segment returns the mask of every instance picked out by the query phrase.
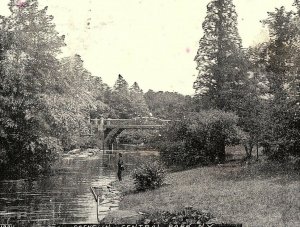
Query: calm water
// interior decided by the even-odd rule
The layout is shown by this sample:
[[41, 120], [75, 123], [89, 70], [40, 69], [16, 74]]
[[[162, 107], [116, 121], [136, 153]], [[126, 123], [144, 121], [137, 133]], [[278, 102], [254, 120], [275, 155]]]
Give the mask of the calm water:
[[[34, 181], [24, 180], [0, 181], [0, 224], [8, 223], [12, 224], [38, 226], [44, 226], [53, 225], [59, 223], [97, 223], [96, 208], [96, 203], [90, 190], [90, 186], [96, 186], [105, 185], [116, 179], [116, 155], [105, 155], [99, 154], [95, 156], [83, 158], [78, 157], [70, 158], [64, 158], [61, 162], [61, 168], [59, 172], [53, 176], [40, 178]], [[133, 153], [124, 155], [124, 160], [127, 165], [127, 172], [142, 159], [146, 159], [144, 155]]]

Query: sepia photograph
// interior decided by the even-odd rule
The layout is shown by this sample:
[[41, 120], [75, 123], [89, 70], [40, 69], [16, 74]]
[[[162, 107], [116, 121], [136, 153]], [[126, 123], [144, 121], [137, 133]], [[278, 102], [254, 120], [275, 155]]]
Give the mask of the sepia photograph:
[[300, 0], [62, 0], [0, 0], [0, 227], [34, 226], [123, 227], [300, 227]]

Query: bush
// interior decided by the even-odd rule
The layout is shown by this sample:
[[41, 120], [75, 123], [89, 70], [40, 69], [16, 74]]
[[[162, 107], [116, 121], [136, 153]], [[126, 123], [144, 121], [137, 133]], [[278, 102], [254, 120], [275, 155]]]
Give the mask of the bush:
[[159, 147], [161, 157], [165, 164], [170, 166], [172, 165], [188, 167], [200, 164], [206, 164], [216, 162], [225, 162], [225, 145], [234, 145], [238, 143], [247, 136], [245, 134], [237, 125], [238, 121], [238, 117], [233, 113], [216, 110], [210, 110], [208, 111], [204, 111], [197, 113], [190, 113], [179, 122], [175, 122], [161, 131], [162, 137]]
[[36, 140], [31, 141], [21, 144], [20, 149], [10, 149], [6, 151], [6, 162], [4, 165], [0, 165], [0, 169], [6, 170], [0, 177], [1, 178], [20, 178], [35, 177], [41, 174], [47, 174], [51, 172], [51, 167], [55, 160], [57, 160], [62, 150], [57, 139], [52, 137], [44, 137], [42, 138], [36, 138]]
[[152, 162], [147, 162], [142, 164], [141, 166], [134, 170], [132, 176], [134, 180], [135, 187], [137, 191], [142, 191], [154, 189], [160, 187], [163, 183], [165, 176], [165, 171], [161, 164], [156, 161]]
[[194, 166], [200, 163], [203, 164], [207, 164], [210, 162], [209, 157], [206, 153], [204, 149], [199, 146], [200, 147], [195, 147], [189, 146], [185, 141], [181, 141], [169, 142], [167, 141], [160, 144], [160, 157], [164, 162], [167, 166]]
[[207, 211], [201, 211], [191, 208], [193, 207], [188, 207], [187, 209], [174, 212], [163, 211], [152, 213], [154, 214], [146, 214], [142, 219], [138, 220], [138, 224], [146, 224], [151, 225], [158, 224], [179, 225], [183, 224], [184, 225], [199, 224], [197, 225], [208, 223], [214, 219], [215, 219], [213, 215]]
[[300, 109], [299, 100], [288, 99], [284, 99], [271, 102], [266, 106], [264, 112], [265, 124], [261, 133], [261, 140], [260, 145], [262, 145], [264, 149], [264, 153], [267, 155], [270, 160], [282, 162], [288, 161], [289, 156], [300, 157]]

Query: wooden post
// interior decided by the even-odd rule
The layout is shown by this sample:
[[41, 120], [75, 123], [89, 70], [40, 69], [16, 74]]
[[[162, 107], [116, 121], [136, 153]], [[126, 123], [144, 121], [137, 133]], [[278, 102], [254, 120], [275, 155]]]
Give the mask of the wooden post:
[[259, 146], [257, 141], [256, 145], [256, 149], [257, 157], [256, 156], [258, 162], [259, 156]]
[[89, 134], [92, 134], [92, 127], [90, 115], [88, 116], [89, 128]]
[[105, 143], [104, 145], [105, 141], [104, 143], [105, 138], [104, 129], [104, 120], [103, 116], [101, 116], [100, 120], [100, 124], [99, 128], [100, 126], [100, 131], [101, 135], [99, 136], [101, 136], [102, 144], [103, 154], [105, 153], [104, 149], [105, 151]]
[[95, 123], [97, 130], [98, 133], [100, 129], [100, 125], [98, 123], [99, 119], [95, 118], [97, 119], [93, 119], [95, 120]]

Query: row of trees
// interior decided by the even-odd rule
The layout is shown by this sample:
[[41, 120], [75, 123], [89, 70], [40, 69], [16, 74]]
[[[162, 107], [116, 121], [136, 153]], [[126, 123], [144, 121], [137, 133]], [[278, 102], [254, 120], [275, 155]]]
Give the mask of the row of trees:
[[165, 130], [165, 137], [160, 146], [162, 157], [167, 164], [193, 165], [201, 163], [220, 162], [225, 162], [225, 145], [240, 143], [244, 145], [248, 157], [252, 156], [253, 147], [262, 146], [264, 151], [271, 159], [284, 160], [288, 158], [299, 161], [300, 153], [300, 57], [300, 2], [297, 0], [293, 3], [298, 11], [286, 11], [284, 7], [276, 8], [274, 12], [269, 12], [267, 18], [261, 22], [269, 30], [269, 40], [247, 49], [242, 48], [242, 41], [238, 33], [237, 24], [237, 14], [232, 0], [211, 0], [207, 7], [207, 14], [202, 25], [204, 34], [199, 43], [199, 48], [195, 57], [199, 73], [194, 83], [195, 95], [192, 99], [192, 108], [186, 110], [195, 112], [186, 114], [180, 123], [176, 123]]
[[[58, 34], [53, 23], [53, 17], [47, 14], [47, 7], [39, 10], [37, 0], [28, 0], [21, 4], [11, 0], [9, 6], [11, 13], [8, 17], [0, 17], [0, 170], [21, 176], [47, 172], [58, 155], [63, 149], [68, 150], [83, 143], [80, 134], [81, 130], [87, 127], [89, 117], [96, 118], [101, 116], [113, 118], [129, 118], [141, 116], [153, 116], [166, 119], [183, 119], [181, 126], [169, 132], [174, 133], [182, 133], [190, 138], [184, 140], [182, 135], [177, 137], [179, 142], [183, 140], [186, 150], [197, 144], [195, 137], [190, 134], [195, 132], [205, 135], [210, 141], [210, 145], [205, 147], [218, 147], [223, 153], [215, 152], [219, 159], [224, 159], [224, 146], [230, 141], [224, 133], [229, 133], [221, 125], [233, 124], [229, 128], [234, 129], [231, 134], [241, 135], [247, 152], [250, 156], [254, 145], [261, 144], [270, 156], [278, 159], [290, 155], [299, 156], [300, 132], [299, 102], [300, 32], [299, 27], [300, 3], [295, 0], [296, 12], [287, 11], [282, 7], [269, 14], [263, 23], [269, 30], [270, 40], [253, 47], [243, 50], [237, 28], [237, 15], [232, 0], [211, 0], [207, 8], [207, 15], [203, 24], [204, 34], [199, 43], [200, 47], [195, 58], [199, 74], [194, 84], [196, 95], [191, 97], [172, 92], [155, 92], [150, 90], [144, 94], [136, 82], [130, 87], [120, 74], [112, 89], [98, 77], [94, 77], [84, 67], [80, 55], [71, 56], [60, 59], [57, 57], [64, 45], [64, 37]], [[135, 138], [140, 141], [133, 131], [122, 135], [124, 139]], [[204, 111], [198, 117], [188, 112]], [[146, 132], [144, 136], [149, 137], [152, 133]], [[207, 126], [207, 122], [211, 122], [213, 127]], [[168, 138], [167, 133], [161, 138]], [[201, 154], [208, 154], [203, 149]]]
[[262, 145], [269, 156], [279, 159], [292, 155], [300, 156], [300, 76], [299, 72], [300, 64], [299, 58], [300, 38], [300, 5], [298, 0], [294, 2], [298, 12], [286, 11], [284, 7], [276, 8], [274, 12], [269, 12], [267, 18], [261, 22], [269, 31], [269, 40], [258, 45], [247, 49], [243, 49], [237, 27], [237, 15], [232, 0], [211, 0], [207, 7], [207, 15], [203, 23], [204, 36], [200, 39], [198, 52], [195, 59], [199, 73], [194, 85], [200, 109], [215, 109], [234, 112], [239, 118], [238, 125], [247, 133], [249, 137], [245, 146], [249, 156], [255, 143]]
[[[20, 5], [19, 1], [11, 0], [9, 3], [10, 15], [6, 17], [0, 16], [0, 161], [0, 170], [3, 178], [5, 172], [11, 176], [16, 176], [20, 177], [42, 173], [49, 171], [52, 164], [62, 151], [71, 149], [79, 146], [86, 142], [86, 138], [80, 136], [82, 130], [88, 127], [88, 118], [98, 118], [102, 116], [113, 118], [130, 118], [140, 116], [149, 116], [151, 111], [166, 114], [161, 116], [170, 117], [164, 110], [156, 111], [154, 106], [148, 107], [154, 97], [149, 97], [145, 99], [144, 94], [136, 82], [130, 87], [123, 77], [119, 75], [113, 89], [104, 83], [100, 77], [94, 77], [84, 67], [81, 57], [77, 55], [62, 58], [58, 58], [61, 48], [65, 46], [64, 37], [59, 35], [53, 22], [53, 17], [47, 14], [47, 8], [39, 9], [37, 0], [28, 0]], [[183, 96], [173, 93], [169, 93], [170, 100]], [[149, 92], [155, 95], [153, 91]]]

